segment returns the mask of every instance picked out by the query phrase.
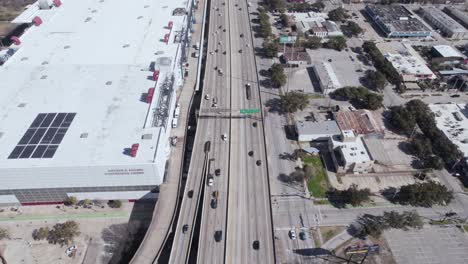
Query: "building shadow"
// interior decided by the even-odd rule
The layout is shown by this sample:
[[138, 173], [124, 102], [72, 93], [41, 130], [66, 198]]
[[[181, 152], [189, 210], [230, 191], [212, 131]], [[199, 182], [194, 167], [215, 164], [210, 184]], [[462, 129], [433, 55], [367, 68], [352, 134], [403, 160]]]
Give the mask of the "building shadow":
[[157, 200], [154, 196], [158, 196], [150, 192], [149, 193], [135, 202], [130, 217], [128, 224], [120, 224], [112, 225], [102, 231], [101, 236], [104, 242], [105, 246], [104, 248], [105, 252], [102, 263], [117, 264], [126, 264], [130, 262], [142, 241], [152, 220], [153, 213]]

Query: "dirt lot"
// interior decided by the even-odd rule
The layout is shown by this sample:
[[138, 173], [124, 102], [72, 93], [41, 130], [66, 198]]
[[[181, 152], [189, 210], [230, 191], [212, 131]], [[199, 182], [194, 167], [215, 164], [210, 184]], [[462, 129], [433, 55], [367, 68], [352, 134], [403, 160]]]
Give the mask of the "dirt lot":
[[347, 259], [351, 259], [359, 263], [363, 260], [364, 254], [356, 254], [350, 255], [345, 253], [347, 248], [351, 246], [373, 245], [378, 244], [379, 246], [379, 254], [371, 254], [367, 257], [363, 263], [368, 264], [396, 264], [392, 253], [386, 240], [384, 238], [380, 239], [368, 238], [365, 242], [359, 239], [353, 238], [339, 247], [335, 251], [335, 255], [339, 257]]
[[16, 17], [17, 15], [21, 13], [25, 6], [32, 3], [36, 1], [37, 0], [0, 0], [0, 21], [10, 21]]
[[[134, 226], [139, 226], [138, 221], [146, 221], [147, 216], [135, 213], [134, 203], [124, 203], [122, 208], [114, 209], [107, 207], [94, 206], [90, 208], [78, 208], [52, 205], [0, 208], [0, 227], [8, 229], [11, 238], [0, 241], [0, 246], [3, 250], [5, 258], [9, 263], [40, 264], [50, 264], [55, 263], [66, 264], [93, 264], [108, 263], [114, 253], [119, 252], [126, 239], [136, 233]], [[46, 240], [38, 241], [33, 240], [32, 235], [33, 230], [42, 227], [51, 227], [57, 223], [62, 223], [68, 220], [73, 220], [79, 223], [81, 233], [75, 240], [73, 244], [77, 246], [78, 250], [75, 257], [68, 257], [65, 252], [68, 247], [50, 244]], [[138, 220], [129, 225], [128, 223], [130, 218]]]

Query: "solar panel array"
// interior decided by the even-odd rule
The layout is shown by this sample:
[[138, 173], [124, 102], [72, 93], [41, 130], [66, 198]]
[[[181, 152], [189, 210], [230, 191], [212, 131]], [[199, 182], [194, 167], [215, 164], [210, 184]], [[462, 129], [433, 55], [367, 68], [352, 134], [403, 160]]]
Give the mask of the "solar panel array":
[[9, 159], [42, 158], [52, 158], [58, 148], [72, 122], [75, 117], [76, 113], [39, 113], [11, 153], [8, 158]]

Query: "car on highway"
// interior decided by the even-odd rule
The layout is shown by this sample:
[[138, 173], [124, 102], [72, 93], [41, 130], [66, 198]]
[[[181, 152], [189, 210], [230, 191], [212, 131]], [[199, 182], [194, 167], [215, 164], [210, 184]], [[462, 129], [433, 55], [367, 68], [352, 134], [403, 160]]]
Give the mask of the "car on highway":
[[254, 150], [253, 152], [252, 150], [248, 152], [248, 154], [251, 158], [254, 154]]
[[183, 225], [182, 230], [183, 233], [185, 234], [188, 230], [188, 224], [184, 224], [186, 225]]
[[214, 182], [213, 176], [212, 175], [208, 175], [208, 184], [207, 182], [208, 186], [213, 186]]
[[215, 172], [214, 172], [216, 176], [220, 176], [221, 170], [222, 169], [217, 168], [219, 169], [215, 169]]
[[217, 97], [214, 97], [212, 101], [212, 107], [217, 107], [217, 101], [218, 103]]
[[205, 100], [209, 100], [210, 99], [210, 95], [208, 94], [205, 95]]
[[242, 49], [239, 49], [239, 53], [242, 53]]
[[216, 232], [215, 230], [214, 238], [216, 242], [220, 242], [222, 239], [222, 232], [221, 230], [217, 230]]
[[221, 137], [223, 141], [226, 141], [228, 139], [227, 134], [222, 134]]
[[243, 32], [242, 34], [241, 32], [240, 37], [243, 38], [244, 36]]
[[214, 190], [212, 194], [214, 198], [218, 199], [219, 195], [219, 191], [217, 189], [215, 192]]
[[260, 246], [260, 242], [257, 240], [255, 240], [252, 245], [253, 249], [255, 250], [259, 250]]
[[178, 137], [176, 136], [172, 137], [171, 138], [171, 144], [172, 146], [176, 146], [178, 141]]
[[218, 205], [217, 199], [213, 198], [212, 200], [211, 198], [211, 207], [214, 209], [218, 208], [217, 207], [217, 203]]
[[294, 229], [292, 229], [289, 231], [289, 235], [292, 240], [295, 240], [296, 238], [296, 233]]
[[253, 122], [252, 125], [253, 127], [257, 127], [257, 122]]
[[188, 191], [187, 196], [190, 198], [194, 197], [193, 196], [194, 191], [193, 190], [189, 190], [191, 191]]
[[299, 238], [302, 240], [307, 240], [308, 238], [308, 236], [306, 232], [305, 231], [301, 231], [299, 234]]
[[256, 163], [257, 166], [260, 166], [262, 164], [261, 160], [257, 160]]
[[458, 94], [453, 94], [455, 95], [451, 95], [450, 97], [455, 98], [457, 98], [461, 96]]
[[223, 75], [223, 70], [222, 69], [218, 69], [218, 73], [219, 75]]

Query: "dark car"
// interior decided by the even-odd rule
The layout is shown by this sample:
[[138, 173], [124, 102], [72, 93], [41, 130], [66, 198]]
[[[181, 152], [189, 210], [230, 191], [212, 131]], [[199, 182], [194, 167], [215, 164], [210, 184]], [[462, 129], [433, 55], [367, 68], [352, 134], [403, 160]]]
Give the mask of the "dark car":
[[453, 94], [455, 95], [451, 95], [450, 97], [455, 98], [457, 98], [461, 96], [458, 94]]
[[182, 232], [185, 234], [188, 230], [188, 224], [184, 224], [186, 225], [183, 225]]
[[250, 151], [249, 150], [248, 155], [252, 157], [254, 155], [254, 151]]
[[306, 232], [302, 231], [299, 233], [299, 238], [302, 240], [307, 240], [308, 238], [308, 236]]
[[222, 239], [222, 231], [220, 230], [216, 231], [215, 230], [214, 238], [216, 242], [220, 242]]
[[190, 191], [189, 190], [187, 194], [189, 198], [192, 198], [193, 196], [193, 192], [195, 191], [191, 190]]
[[221, 170], [222, 169], [217, 168], [219, 169], [216, 169], [214, 173], [215, 173], [216, 176], [220, 176]]
[[257, 160], [256, 163], [257, 166], [260, 166], [262, 164], [261, 160]]
[[252, 125], [253, 127], [257, 127], [257, 122], [253, 122]]
[[218, 208], [217, 207], [217, 199], [213, 198], [211, 201], [211, 207], [214, 209]]
[[260, 244], [258, 240], [255, 240], [252, 245], [254, 250], [259, 250]]

